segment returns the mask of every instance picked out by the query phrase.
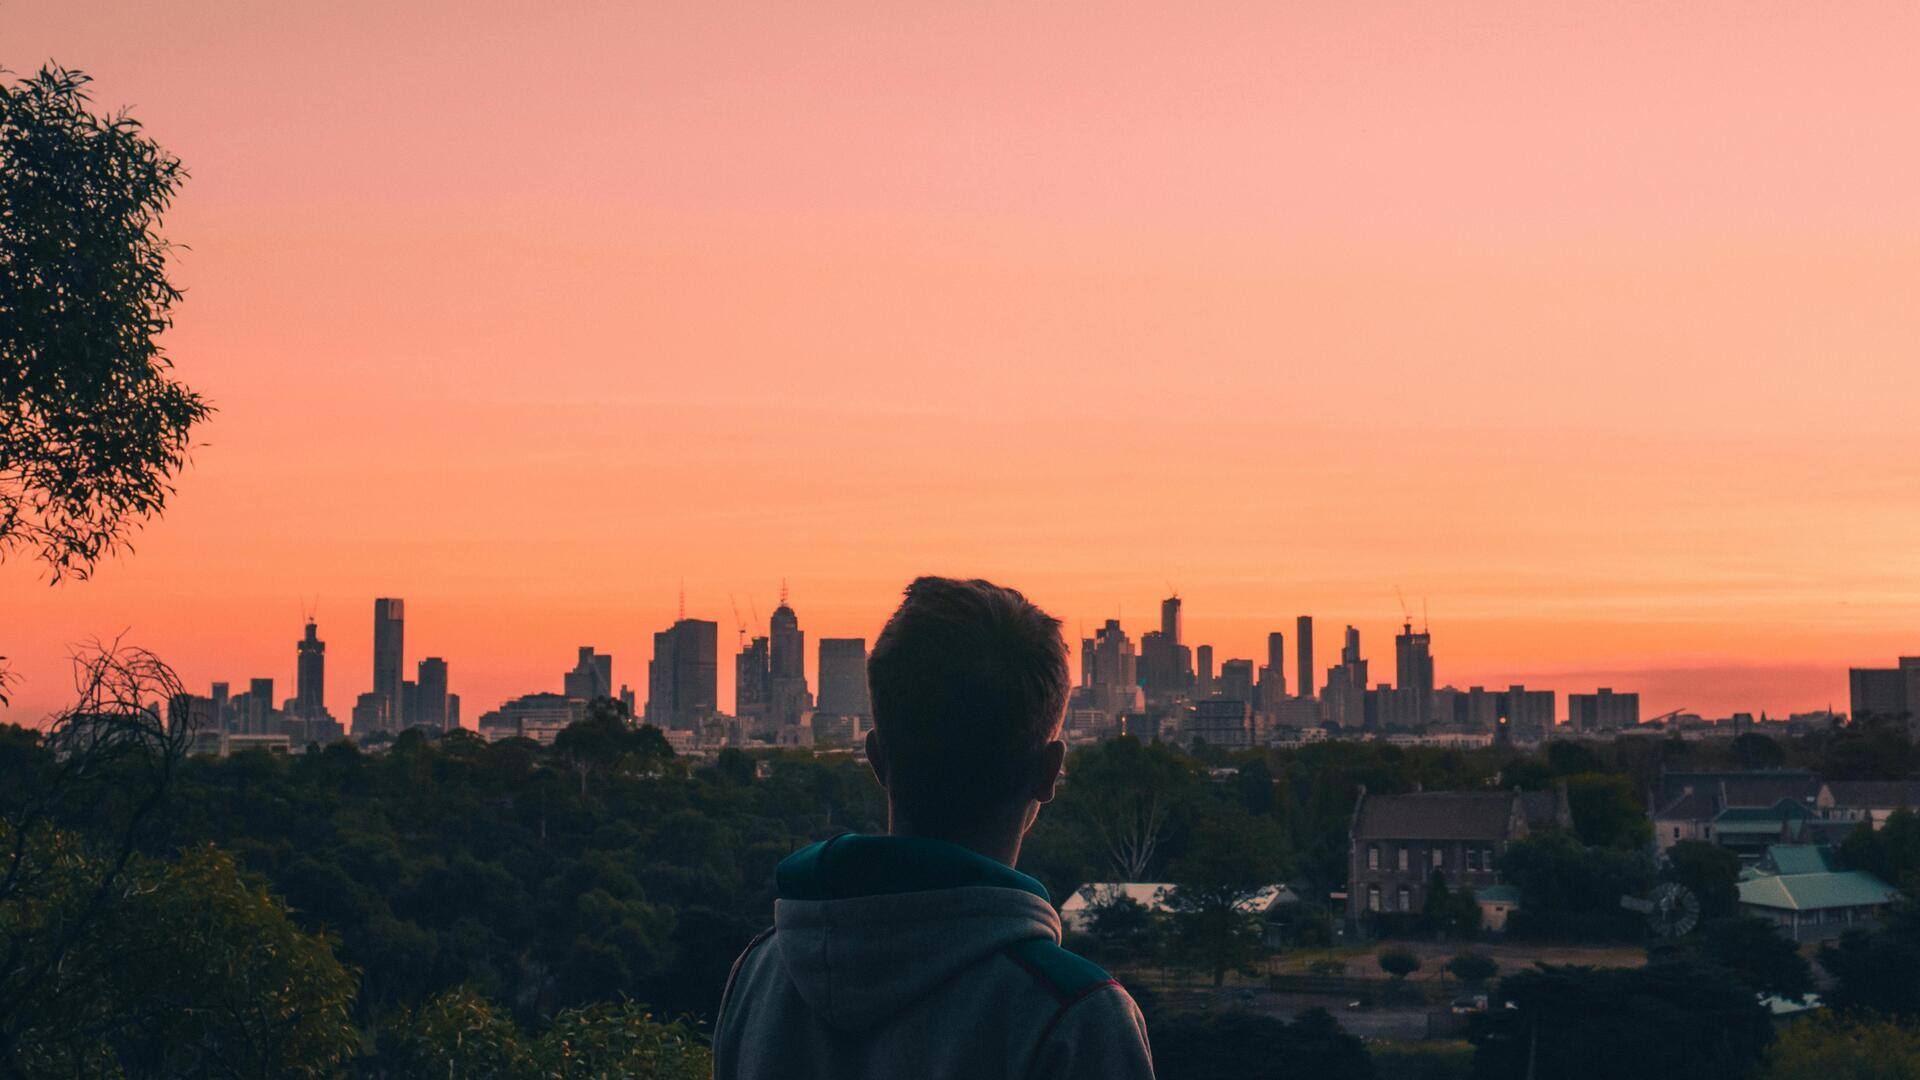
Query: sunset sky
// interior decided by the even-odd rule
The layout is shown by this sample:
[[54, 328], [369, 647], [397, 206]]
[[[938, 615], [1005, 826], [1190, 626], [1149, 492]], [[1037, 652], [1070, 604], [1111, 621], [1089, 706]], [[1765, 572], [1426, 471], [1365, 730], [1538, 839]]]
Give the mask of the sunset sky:
[[1920, 648], [1920, 4], [1189, 4], [103, 3], [0, 3], [0, 67], [27, 72], [50, 58], [94, 74], [99, 105], [130, 108], [193, 172], [168, 226], [187, 297], [167, 344], [181, 375], [217, 405], [169, 511], [89, 581], [53, 585], [26, 559], [0, 564], [0, 646], [19, 678], [9, 719], [33, 721], [69, 696], [65, 655], [76, 641], [119, 634], [172, 660], [193, 688], [267, 675], [289, 697], [303, 606], [317, 605], [336, 717], [370, 686], [372, 598], [408, 600], [407, 660], [445, 656], [468, 723], [510, 695], [554, 689], [582, 643], [614, 654], [614, 679], [643, 689], [652, 632], [671, 622], [682, 580], [689, 612], [722, 624], [721, 705], [731, 705], [732, 596], [762, 634], [784, 577], [809, 640], [873, 636], [908, 578], [923, 572], [979, 574], [1021, 587], [1078, 632], [1119, 614], [1138, 637], [1170, 584], [1186, 598], [1188, 639], [1235, 658], [1313, 613], [1323, 668], [1345, 623], [1359, 626], [1377, 679], [1390, 679], [1400, 601], [1429, 606], [1439, 683], [1643, 690], [1644, 712], [1846, 708], [1845, 669]]

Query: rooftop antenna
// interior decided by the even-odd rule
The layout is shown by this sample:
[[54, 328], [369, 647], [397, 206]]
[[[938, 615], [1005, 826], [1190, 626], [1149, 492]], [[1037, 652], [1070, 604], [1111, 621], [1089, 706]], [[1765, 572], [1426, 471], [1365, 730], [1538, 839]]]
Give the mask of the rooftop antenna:
[[1411, 627], [1411, 620], [1410, 609], [1406, 601], [1402, 590], [1396, 584], [1395, 591], [1396, 595], [1402, 609], [1405, 627], [1410, 633]]
[[781, 606], [787, 606], [789, 593], [787, 581], [783, 576], [781, 583], [780, 596], [780, 602]]
[[1430, 634], [1430, 623], [1428, 613], [1428, 602], [1427, 598], [1423, 596], [1423, 634]]
[[678, 619], [683, 622], [686, 617], [684, 578], [681, 578], [678, 597]]

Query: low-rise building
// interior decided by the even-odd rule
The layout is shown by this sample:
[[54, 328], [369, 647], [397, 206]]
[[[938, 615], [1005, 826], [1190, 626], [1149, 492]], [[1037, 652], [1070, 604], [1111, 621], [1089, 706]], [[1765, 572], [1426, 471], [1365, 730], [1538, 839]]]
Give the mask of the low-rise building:
[[1744, 874], [1737, 886], [1741, 912], [1768, 920], [1797, 943], [1837, 936], [1848, 928], [1877, 920], [1899, 893], [1870, 872], [1838, 869], [1827, 851], [1815, 845], [1776, 845], [1769, 847], [1757, 865]]
[[1450, 891], [1468, 888], [1476, 891], [1501, 884], [1498, 863], [1510, 843], [1543, 829], [1573, 827], [1564, 786], [1549, 792], [1524, 793], [1517, 791], [1420, 792], [1400, 795], [1372, 795], [1362, 786], [1351, 820], [1348, 902], [1348, 920], [1357, 926], [1368, 915], [1421, 912], [1432, 875], [1439, 872]]

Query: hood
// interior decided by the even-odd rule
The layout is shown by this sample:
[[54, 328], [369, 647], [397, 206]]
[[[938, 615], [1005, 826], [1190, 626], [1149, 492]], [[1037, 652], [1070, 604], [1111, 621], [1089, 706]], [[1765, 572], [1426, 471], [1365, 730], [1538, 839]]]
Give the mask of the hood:
[[816, 1016], [835, 1029], [855, 1032], [882, 1022], [989, 955], [1021, 941], [1042, 938], [1058, 943], [1061, 925], [1043, 886], [1031, 877], [959, 845], [928, 839], [848, 834], [805, 848], [784, 860], [776, 870], [775, 943], [796, 990]]

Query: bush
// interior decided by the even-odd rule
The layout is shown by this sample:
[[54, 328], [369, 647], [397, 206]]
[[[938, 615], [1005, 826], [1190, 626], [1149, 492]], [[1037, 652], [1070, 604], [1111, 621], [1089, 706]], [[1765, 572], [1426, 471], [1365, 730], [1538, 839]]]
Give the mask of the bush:
[[1418, 956], [1409, 950], [1402, 948], [1390, 948], [1381, 951], [1377, 957], [1377, 962], [1381, 969], [1397, 980], [1402, 980], [1421, 969], [1422, 964]]
[[1486, 982], [1498, 974], [1498, 964], [1490, 957], [1484, 954], [1475, 952], [1463, 952], [1452, 957], [1445, 966], [1445, 970], [1464, 983], [1475, 984]]

